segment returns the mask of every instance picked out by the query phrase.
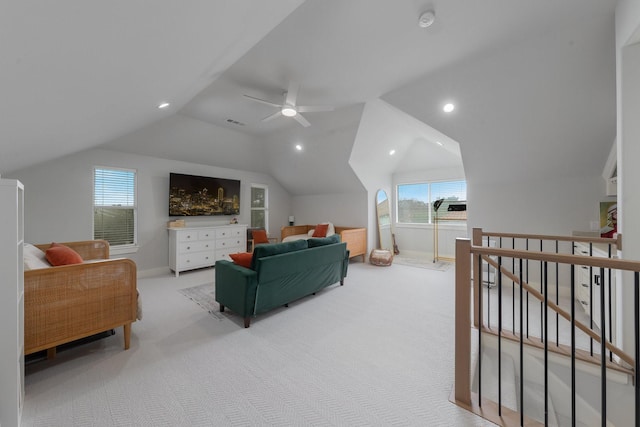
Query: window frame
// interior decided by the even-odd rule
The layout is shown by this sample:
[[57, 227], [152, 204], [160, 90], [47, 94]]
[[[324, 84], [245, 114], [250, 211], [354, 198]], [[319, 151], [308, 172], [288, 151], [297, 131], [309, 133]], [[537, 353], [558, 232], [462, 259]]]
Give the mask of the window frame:
[[109, 171], [116, 171], [133, 173], [133, 206], [121, 207], [123, 209], [133, 209], [133, 243], [130, 244], [114, 245], [109, 242], [110, 251], [110, 255], [117, 255], [137, 252], [139, 247], [138, 242], [138, 171], [135, 169], [109, 166], [95, 165], [92, 170], [93, 174], [92, 193], [92, 239], [95, 239], [96, 226], [95, 221], [95, 208], [106, 207], [96, 205], [96, 172], [100, 170]]
[[254, 211], [264, 211], [264, 220], [265, 224], [264, 227], [268, 235], [269, 232], [269, 190], [268, 185], [264, 184], [251, 183], [250, 188], [250, 196], [251, 196], [254, 188], [259, 188], [264, 190], [265, 197], [264, 198], [264, 207], [253, 207], [253, 203], [252, 196], [250, 199], [250, 217], [249, 219], [250, 227], [254, 227], [252, 220], [252, 215]]
[[[432, 184], [463, 182], [465, 182], [465, 190], [467, 186], [467, 179], [444, 179], [442, 180], [429, 180], [397, 183], [395, 186], [395, 218], [394, 225], [401, 228], [405, 227], [416, 228], [426, 228], [433, 227], [435, 223], [433, 215]], [[429, 208], [429, 221], [424, 223], [414, 222], [400, 222], [399, 207], [400, 198], [399, 194], [401, 186], [416, 185], [420, 184], [427, 185], [427, 201]], [[438, 222], [438, 227], [444, 229], [449, 228], [453, 229], [467, 227], [468, 219], [461, 220]], [[459, 200], [467, 205], [467, 200]]]

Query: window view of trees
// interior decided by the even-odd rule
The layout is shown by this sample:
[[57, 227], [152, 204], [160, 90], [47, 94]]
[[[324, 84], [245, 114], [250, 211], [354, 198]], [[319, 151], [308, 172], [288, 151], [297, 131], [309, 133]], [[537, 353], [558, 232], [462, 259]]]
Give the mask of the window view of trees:
[[452, 204], [451, 209], [456, 209], [457, 206], [463, 204], [466, 206], [466, 181], [447, 181], [445, 182], [439, 182], [408, 184], [402, 184], [397, 186], [397, 219], [398, 223], [416, 224], [429, 224], [435, 221], [436, 212], [434, 208], [434, 202], [440, 199], [444, 199], [441, 205], [438, 209], [438, 219], [445, 217], [449, 221], [466, 221], [466, 211], [462, 214], [455, 210], [453, 214], [449, 209]]
[[120, 246], [133, 245], [137, 243], [136, 216], [137, 211], [136, 192], [136, 171], [132, 170], [95, 167], [94, 172], [94, 217], [93, 221], [94, 231], [94, 239], [103, 239], [108, 241], [111, 246]]

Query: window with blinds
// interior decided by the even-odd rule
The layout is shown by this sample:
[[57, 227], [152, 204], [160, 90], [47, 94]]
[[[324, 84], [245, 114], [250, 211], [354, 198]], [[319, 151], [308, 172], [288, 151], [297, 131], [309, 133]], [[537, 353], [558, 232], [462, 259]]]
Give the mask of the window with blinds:
[[[407, 184], [401, 184], [397, 186], [397, 222], [408, 224], [431, 224], [436, 221], [446, 221], [451, 224], [458, 223], [462, 224], [467, 220], [466, 211], [466, 181], [444, 181], [440, 182], [431, 182]], [[437, 208], [433, 202], [439, 201]]]
[[251, 228], [259, 227], [264, 228], [268, 231], [268, 186], [257, 184], [252, 184], [251, 189]]
[[94, 172], [94, 239], [105, 239], [113, 246], [135, 245], [137, 241], [137, 230], [136, 221], [137, 213], [136, 190], [136, 170], [95, 167]]

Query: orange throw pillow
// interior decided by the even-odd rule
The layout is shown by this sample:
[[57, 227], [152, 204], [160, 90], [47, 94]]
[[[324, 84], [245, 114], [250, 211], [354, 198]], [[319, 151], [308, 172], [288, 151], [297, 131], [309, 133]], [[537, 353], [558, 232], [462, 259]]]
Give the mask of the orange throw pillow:
[[57, 266], [75, 264], [79, 264], [83, 262], [82, 257], [75, 251], [67, 246], [55, 243], [52, 243], [51, 247], [46, 250], [45, 254], [46, 258], [52, 266]]
[[253, 255], [254, 254], [250, 253], [246, 252], [247, 253], [237, 253], [228, 255], [230, 256], [230, 257], [236, 265], [242, 266], [246, 268], [250, 268]]
[[264, 230], [253, 230], [252, 233], [254, 244], [270, 243], [269, 242], [266, 231]]
[[329, 224], [318, 224], [315, 228], [312, 237], [326, 237], [327, 232], [328, 230]]

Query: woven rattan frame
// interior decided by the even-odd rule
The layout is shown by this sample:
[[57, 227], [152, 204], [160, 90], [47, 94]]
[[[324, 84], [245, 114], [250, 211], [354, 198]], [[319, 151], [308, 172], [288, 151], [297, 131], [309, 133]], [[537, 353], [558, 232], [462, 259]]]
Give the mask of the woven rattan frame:
[[[136, 266], [134, 262], [128, 259], [109, 259], [109, 243], [102, 240], [60, 243], [72, 248], [81, 255], [85, 262], [80, 264], [52, 267], [25, 271], [24, 292], [24, 306], [25, 354], [29, 354], [42, 350], [54, 348], [58, 345], [122, 326], [124, 330], [124, 346], [127, 350], [130, 345], [131, 324], [136, 320], [137, 309]], [[46, 250], [50, 245], [36, 245], [40, 250]]]

